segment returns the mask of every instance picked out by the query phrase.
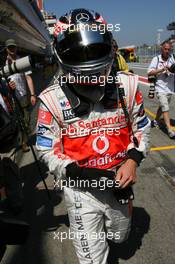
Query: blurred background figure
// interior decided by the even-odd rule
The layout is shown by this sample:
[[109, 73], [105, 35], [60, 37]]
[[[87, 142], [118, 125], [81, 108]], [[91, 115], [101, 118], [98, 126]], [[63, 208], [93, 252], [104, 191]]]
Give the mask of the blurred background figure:
[[[25, 123], [27, 130], [28, 134], [30, 131], [29, 125], [30, 121], [30, 111], [29, 113], [30, 107], [30, 103], [33, 107], [36, 103], [36, 97], [35, 90], [33, 82], [31, 75], [33, 73], [30, 71], [28, 71], [24, 73], [16, 73], [8, 77], [8, 79], [10, 82], [11, 88], [15, 90], [15, 94], [20, 103], [23, 112]], [[6, 65], [15, 62], [19, 57], [17, 53], [17, 45], [14, 39], [8, 39], [5, 43], [7, 55], [6, 61]], [[23, 135], [23, 143], [22, 147], [24, 152], [29, 151], [29, 149], [26, 143], [27, 139], [25, 135]]]
[[118, 45], [116, 41], [117, 40], [113, 40], [113, 48], [115, 52], [114, 62], [113, 66], [116, 70], [117, 71], [124, 71], [128, 72], [129, 70], [129, 68], [124, 58], [118, 51]]
[[170, 122], [169, 110], [169, 106], [171, 99], [173, 93], [174, 95], [175, 89], [175, 85], [174, 81], [175, 75], [173, 72], [170, 72], [171, 68], [172, 65], [175, 64], [175, 60], [173, 55], [171, 55], [172, 48], [172, 44], [168, 41], [164, 41], [161, 45], [161, 54], [159, 55], [154, 57], [151, 62], [148, 69], [148, 77], [153, 76], [156, 78], [155, 81], [155, 89], [157, 97], [159, 102], [159, 106], [157, 112], [155, 120], [152, 121], [152, 127], [157, 127], [159, 124], [161, 115], [163, 115], [164, 122], [169, 136], [171, 138], [175, 138], [175, 133], [172, 129]]
[[23, 203], [22, 184], [20, 178], [20, 170], [18, 166], [19, 156], [19, 150], [22, 143], [22, 137], [17, 120], [15, 112], [12, 106], [11, 98], [7, 96], [7, 87], [4, 87], [6, 83], [2, 80], [0, 80], [0, 205], [2, 205], [2, 202], [5, 201], [5, 203], [11, 211], [15, 214], [21, 212]]

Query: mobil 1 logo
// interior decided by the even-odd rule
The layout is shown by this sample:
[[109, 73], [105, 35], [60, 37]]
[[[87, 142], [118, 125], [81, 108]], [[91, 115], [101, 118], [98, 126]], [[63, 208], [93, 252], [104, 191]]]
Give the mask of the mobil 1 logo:
[[72, 108], [71, 107], [70, 102], [66, 99], [68, 98], [64, 97], [60, 99], [60, 104], [62, 111], [64, 119], [65, 120], [69, 120], [75, 118], [75, 114]]

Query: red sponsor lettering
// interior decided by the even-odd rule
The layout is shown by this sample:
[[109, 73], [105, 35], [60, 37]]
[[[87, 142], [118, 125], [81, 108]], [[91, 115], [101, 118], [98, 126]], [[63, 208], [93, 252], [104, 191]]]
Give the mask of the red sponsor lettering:
[[98, 127], [102, 127], [106, 125], [112, 125], [120, 123], [126, 123], [125, 115], [124, 114], [120, 115], [118, 115], [118, 112], [116, 116], [115, 116], [104, 118], [100, 118], [102, 119], [98, 118], [97, 120], [94, 120], [90, 122], [82, 120], [78, 121], [78, 126], [81, 128], [86, 129], [90, 129]]
[[76, 160], [81, 166], [98, 168], [102, 169], [106, 169], [111, 168], [115, 166], [127, 158], [127, 148], [130, 141], [128, 129], [127, 127], [120, 130], [120, 134], [115, 134], [115, 132], [110, 135], [106, 134], [107, 135], [93, 135], [91, 134], [83, 137], [75, 138], [71, 138], [68, 136], [64, 136], [63, 145], [65, 155], [73, 160]]
[[41, 108], [39, 111], [38, 118], [39, 122], [41, 122], [43, 124], [50, 125], [52, 120], [52, 114], [50, 112], [42, 110]]

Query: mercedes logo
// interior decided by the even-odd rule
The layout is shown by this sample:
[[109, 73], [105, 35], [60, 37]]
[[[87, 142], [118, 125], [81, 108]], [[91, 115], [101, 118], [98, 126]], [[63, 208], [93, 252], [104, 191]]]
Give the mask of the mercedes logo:
[[76, 21], [79, 22], [85, 22], [89, 21], [89, 15], [85, 13], [80, 13], [76, 15]]

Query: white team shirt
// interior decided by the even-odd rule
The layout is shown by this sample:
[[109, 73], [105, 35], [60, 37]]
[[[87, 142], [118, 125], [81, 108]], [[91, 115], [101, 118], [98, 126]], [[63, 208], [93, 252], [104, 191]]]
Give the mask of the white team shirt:
[[[165, 74], [167, 73], [163, 72], [157, 75], [157, 80], [155, 86], [156, 92], [161, 93], [166, 93], [164, 94], [171, 93], [175, 93], [175, 74], [171, 73]], [[175, 63], [175, 60], [173, 56], [172, 55], [167, 59], [169, 60], [165, 61], [163, 60], [161, 55], [158, 55], [153, 58], [148, 68], [148, 73], [152, 71], [153, 70], [160, 69], [164, 67], [169, 67], [173, 64]]]

